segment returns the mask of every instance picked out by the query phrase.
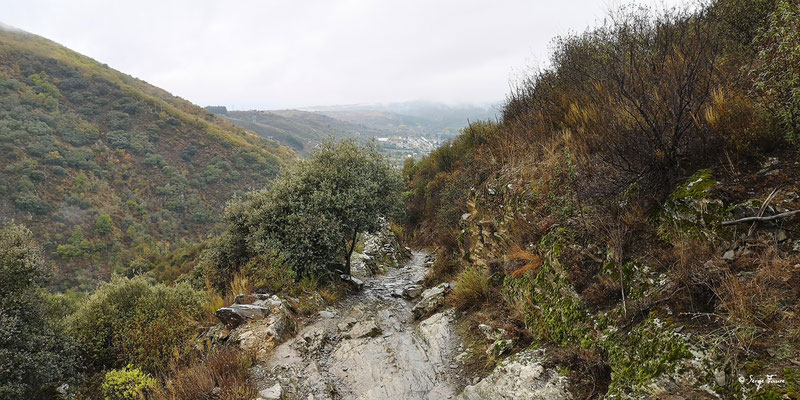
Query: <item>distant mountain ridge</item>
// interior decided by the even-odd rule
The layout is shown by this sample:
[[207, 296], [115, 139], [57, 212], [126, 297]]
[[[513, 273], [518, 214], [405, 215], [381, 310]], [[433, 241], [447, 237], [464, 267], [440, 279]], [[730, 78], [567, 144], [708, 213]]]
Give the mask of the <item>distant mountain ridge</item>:
[[408, 102], [319, 106], [305, 108], [301, 110], [316, 112], [353, 123], [361, 124], [379, 129], [403, 131], [402, 124], [413, 134], [428, 137], [440, 136], [446, 138], [454, 137], [464, 127], [471, 121], [488, 120], [495, 120], [498, 113], [497, 107], [492, 105], [454, 105], [425, 101], [412, 101]]
[[367, 140], [373, 137], [385, 135], [386, 132], [373, 128], [337, 119], [318, 113], [296, 110], [280, 110], [254, 111], [229, 111], [222, 116], [234, 124], [251, 130], [266, 138], [275, 140], [305, 154], [322, 141], [331, 136], [338, 139], [353, 138], [361, 140]]
[[405, 103], [348, 105], [313, 107], [301, 109], [230, 111], [224, 106], [207, 106], [206, 109], [241, 127], [251, 130], [268, 139], [275, 140], [306, 155], [327, 138], [345, 139], [352, 138], [362, 143], [374, 139], [378, 141], [379, 149], [395, 163], [400, 165], [408, 157], [421, 157], [443, 142], [455, 136], [471, 122], [496, 118], [494, 109], [488, 106], [449, 106], [444, 104], [418, 101]]

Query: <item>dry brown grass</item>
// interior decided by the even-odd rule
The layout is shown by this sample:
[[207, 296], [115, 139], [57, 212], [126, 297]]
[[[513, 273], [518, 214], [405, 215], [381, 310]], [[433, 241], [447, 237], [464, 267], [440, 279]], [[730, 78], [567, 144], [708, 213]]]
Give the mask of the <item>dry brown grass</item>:
[[431, 286], [441, 282], [449, 281], [453, 278], [458, 270], [459, 266], [458, 262], [440, 254], [434, 261], [426, 275], [424, 282], [426, 286]]
[[208, 399], [231, 400], [251, 400], [257, 396], [256, 388], [249, 379], [249, 369], [255, 361], [253, 357], [236, 348], [227, 346], [220, 349], [212, 351], [205, 356], [192, 361], [188, 366], [176, 366], [164, 381], [164, 387], [156, 393], [153, 400], [185, 400]]
[[486, 273], [482, 268], [471, 266], [463, 270], [458, 276], [452, 292], [448, 298], [449, 303], [458, 309], [467, 309], [485, 302], [490, 299], [489, 279]]
[[524, 250], [517, 245], [515, 243], [508, 255], [511, 260], [518, 261], [524, 261], [525, 265], [518, 269], [512, 272], [512, 276], [519, 278], [529, 271], [537, 269], [543, 264], [543, 260], [538, 256]]

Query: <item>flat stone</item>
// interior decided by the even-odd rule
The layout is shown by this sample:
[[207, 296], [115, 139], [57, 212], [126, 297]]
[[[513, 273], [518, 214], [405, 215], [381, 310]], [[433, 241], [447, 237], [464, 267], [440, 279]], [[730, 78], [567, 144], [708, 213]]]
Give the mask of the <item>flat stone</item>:
[[366, 321], [361, 321], [354, 324], [352, 328], [342, 336], [345, 338], [355, 338], [376, 337], [382, 333], [381, 329], [374, 320], [370, 320]]
[[435, 287], [426, 290], [421, 294], [421, 298], [411, 311], [415, 319], [418, 319], [434, 311], [443, 305], [446, 296], [450, 290], [450, 283], [443, 283]]
[[723, 260], [730, 261], [734, 261], [736, 257], [735, 253], [736, 252], [732, 249], [727, 251], [722, 255]]
[[424, 288], [420, 285], [414, 284], [413, 285], [409, 285], [405, 287], [402, 291], [402, 296], [407, 299], [411, 300], [419, 297], [422, 293]]
[[280, 400], [282, 396], [283, 392], [281, 385], [277, 383], [269, 388], [260, 391], [259, 394], [261, 399], [266, 400]]
[[341, 274], [340, 277], [343, 281], [351, 286], [354, 290], [359, 291], [364, 287], [364, 282], [359, 279], [347, 274]]
[[233, 329], [247, 322], [264, 318], [270, 314], [270, 309], [259, 305], [251, 304], [235, 304], [230, 306], [221, 308], [216, 311], [215, 316], [229, 329]]

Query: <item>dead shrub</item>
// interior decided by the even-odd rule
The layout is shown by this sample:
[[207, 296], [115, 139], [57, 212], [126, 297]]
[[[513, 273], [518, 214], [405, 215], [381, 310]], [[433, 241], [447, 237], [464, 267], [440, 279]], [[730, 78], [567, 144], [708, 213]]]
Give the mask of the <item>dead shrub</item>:
[[543, 261], [540, 257], [524, 250], [514, 243], [508, 255], [509, 259], [516, 261], [523, 261], [525, 264], [511, 273], [512, 277], [518, 278], [522, 276], [526, 273], [537, 269], [542, 266]]
[[191, 361], [188, 365], [174, 366], [171, 372], [164, 381], [164, 386], [154, 396], [154, 400], [185, 400], [208, 399], [231, 400], [250, 400], [257, 397], [257, 390], [249, 379], [249, 370], [254, 361], [254, 357], [241, 351], [237, 348], [226, 346], [220, 349], [215, 350], [202, 357]]
[[798, 283], [800, 285], [800, 270], [793, 265], [795, 260], [781, 256], [774, 247], [770, 247], [748, 259], [742, 261], [752, 266], [752, 270], [727, 274], [716, 291], [720, 304], [720, 315], [732, 339], [732, 345], [742, 351], [748, 351], [755, 344], [759, 337], [768, 337], [774, 332], [780, 332], [789, 328], [791, 317], [797, 310]]

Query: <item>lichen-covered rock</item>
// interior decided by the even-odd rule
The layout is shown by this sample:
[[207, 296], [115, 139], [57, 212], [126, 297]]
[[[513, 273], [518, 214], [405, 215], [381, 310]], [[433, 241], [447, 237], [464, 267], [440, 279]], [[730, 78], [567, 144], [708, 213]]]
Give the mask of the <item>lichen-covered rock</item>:
[[487, 348], [486, 353], [493, 356], [497, 357], [507, 353], [512, 349], [514, 345], [514, 341], [511, 339], [497, 339]]
[[444, 304], [446, 295], [450, 292], [451, 288], [449, 283], [443, 283], [426, 290], [421, 294], [421, 298], [411, 311], [415, 319], [418, 319], [433, 312]]
[[363, 250], [359, 253], [354, 253], [351, 258], [352, 268], [352, 273], [364, 277], [384, 272], [386, 268], [399, 266], [401, 263], [409, 258], [411, 253], [409, 249], [400, 246], [397, 237], [392, 231], [390, 225], [386, 219], [381, 219], [381, 228], [376, 232], [363, 235]]
[[711, 170], [700, 170], [693, 175], [685, 182], [677, 187], [669, 197], [664, 206], [661, 217], [662, 222], [659, 230], [662, 237], [668, 240], [681, 237], [706, 238], [716, 236], [720, 222], [730, 216], [721, 199], [714, 197], [714, 188], [718, 185]]
[[294, 316], [285, 303], [275, 296], [266, 299], [256, 301], [252, 306], [268, 310], [264, 316], [258, 319], [250, 319], [247, 323], [240, 326], [231, 333], [229, 340], [239, 344], [241, 349], [254, 351], [259, 358], [265, 357], [270, 350], [292, 336], [296, 328], [296, 322]]
[[261, 306], [250, 304], [233, 304], [233, 305], [221, 308], [216, 311], [215, 315], [226, 328], [233, 329], [252, 320], [256, 320], [264, 318], [270, 314], [270, 309]]
[[466, 387], [458, 398], [460, 400], [509, 400], [516, 399], [545, 400], [572, 399], [567, 389], [567, 378], [543, 366], [545, 359], [543, 350], [526, 350], [506, 360], [496, 367], [492, 373], [475, 384]]

